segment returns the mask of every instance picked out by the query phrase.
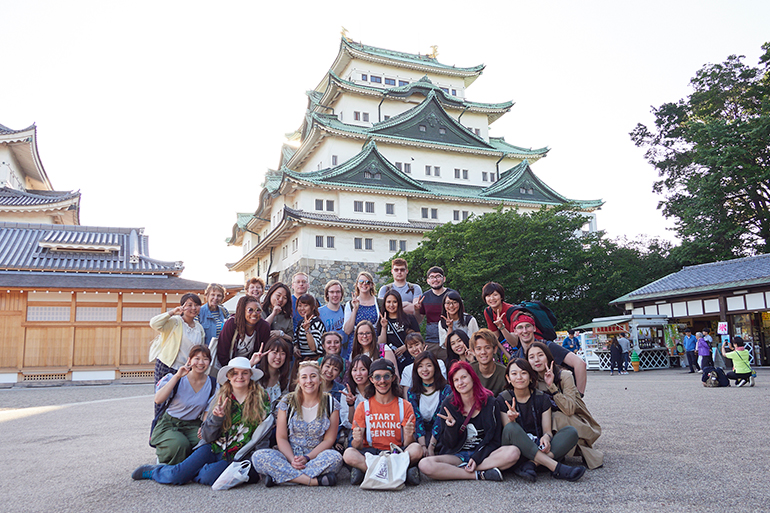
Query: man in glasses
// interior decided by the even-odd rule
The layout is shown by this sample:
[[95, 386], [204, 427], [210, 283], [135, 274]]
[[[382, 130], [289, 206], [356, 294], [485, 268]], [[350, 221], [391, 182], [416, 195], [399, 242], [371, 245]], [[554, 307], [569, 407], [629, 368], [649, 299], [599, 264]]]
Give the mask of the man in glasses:
[[414, 303], [415, 310], [426, 317], [426, 338], [427, 350], [434, 354], [440, 360], [446, 360], [447, 356], [446, 350], [439, 345], [439, 341], [438, 324], [441, 319], [442, 308], [445, 296], [451, 289], [444, 288], [445, 276], [443, 269], [438, 266], [433, 266], [428, 270], [427, 277], [427, 281], [432, 289], [419, 296]]
[[[406, 314], [415, 315], [414, 299], [422, 296], [422, 290], [420, 286], [407, 281], [408, 267], [406, 260], [402, 258], [396, 258], [391, 263], [391, 271], [394, 281], [380, 288], [378, 295], [379, 299], [384, 299], [385, 295], [391, 290], [395, 290], [399, 292], [401, 296], [403, 305], [403, 309]], [[419, 323], [421, 319], [417, 313], [417, 319]], [[385, 305], [381, 303], [381, 311]]]
[[416, 466], [423, 454], [422, 449], [415, 439], [415, 420], [414, 411], [410, 403], [401, 397], [401, 388], [396, 377], [396, 369], [392, 362], [381, 357], [373, 362], [369, 370], [369, 381], [364, 393], [366, 399], [357, 406], [354, 416], [351, 446], [344, 452], [343, 459], [351, 468], [351, 485], [360, 485], [364, 478], [367, 469], [365, 453], [378, 454], [382, 451], [389, 451], [391, 442], [404, 449], [410, 455], [410, 467], [407, 473], [406, 483], [415, 485], [420, 483], [420, 474]]

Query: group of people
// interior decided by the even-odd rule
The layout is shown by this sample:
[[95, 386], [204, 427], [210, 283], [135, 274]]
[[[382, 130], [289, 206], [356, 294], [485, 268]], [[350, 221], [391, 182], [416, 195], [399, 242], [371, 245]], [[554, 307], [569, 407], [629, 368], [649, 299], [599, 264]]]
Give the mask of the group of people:
[[726, 373], [715, 364], [712, 354], [713, 339], [710, 335], [710, 329], [707, 327], [693, 334], [691, 328], [686, 328], [683, 340], [683, 346], [687, 358], [689, 373], [699, 372], [703, 374], [701, 380], [705, 386], [718, 386], [708, 382], [722, 381], [724, 386], [729, 386], [729, 380], [733, 380], [736, 386], [741, 387], [748, 385], [753, 387], [755, 383], [755, 374], [750, 366], [751, 357], [742, 337], [736, 336], [732, 340], [720, 345], [719, 351], [725, 362], [730, 361], [733, 368]]
[[[232, 316], [222, 305], [225, 288], [212, 283], [205, 292], [206, 305], [194, 294], [184, 294], [177, 308], [153, 318], [149, 324], [160, 333], [150, 349], [155, 360], [156, 414], [149, 443], [156, 448], [157, 464], [138, 467], [132, 477], [170, 484], [213, 483], [231, 462], [251, 459], [249, 482], [257, 482], [262, 474], [268, 487], [290, 482], [312, 486], [334, 486], [343, 464], [349, 468], [351, 484], [361, 484], [366, 473], [366, 453], [378, 454], [396, 445], [410, 456], [406, 484], [419, 484], [421, 474], [437, 480], [450, 479], [503, 480], [502, 471], [511, 468], [521, 479], [536, 481], [539, 468], [549, 471], [554, 478], [574, 481], [603, 464], [603, 454], [593, 446], [602, 431], [583, 401], [586, 385], [586, 365], [577, 354], [546, 338], [552, 337], [530, 310], [505, 302], [505, 289], [496, 282], [486, 283], [481, 292], [486, 303], [484, 328], [465, 310], [461, 294], [445, 287], [445, 271], [436, 265], [427, 272], [428, 292], [407, 281], [407, 261], [397, 258], [392, 263], [393, 281], [377, 290], [372, 275], [364, 270], [357, 276], [351, 300], [343, 304], [345, 292], [340, 281], [331, 279], [323, 288], [323, 307], [309, 291], [309, 276], [295, 273], [290, 287], [278, 281], [267, 289], [260, 278], [251, 278]], [[583, 465], [567, 465], [564, 457], [581, 457]], [[419, 329], [425, 320], [425, 337]]]

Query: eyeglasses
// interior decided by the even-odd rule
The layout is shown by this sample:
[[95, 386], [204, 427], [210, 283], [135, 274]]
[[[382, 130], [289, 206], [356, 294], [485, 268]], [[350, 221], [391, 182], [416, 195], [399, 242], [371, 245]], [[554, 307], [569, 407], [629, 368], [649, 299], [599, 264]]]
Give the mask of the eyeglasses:
[[384, 374], [376, 374], [372, 376], [372, 380], [376, 382], [383, 381], [390, 381], [393, 379], [393, 375], [391, 373], [388, 373]]
[[358, 283], [361, 284], [372, 284], [372, 282], [368, 280], [358, 280]]
[[359, 332], [358, 336], [361, 337], [372, 337], [373, 335], [371, 331], [367, 331], [369, 332]]
[[430, 280], [443, 279], [444, 277], [443, 275], [437, 274], [433, 274], [435, 275], [428, 276], [428, 280]]

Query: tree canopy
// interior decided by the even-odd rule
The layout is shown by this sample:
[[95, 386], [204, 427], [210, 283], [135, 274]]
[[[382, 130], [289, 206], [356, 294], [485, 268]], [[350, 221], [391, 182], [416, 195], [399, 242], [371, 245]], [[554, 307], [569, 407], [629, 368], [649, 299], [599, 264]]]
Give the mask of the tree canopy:
[[[567, 205], [523, 214], [508, 209], [473, 217], [460, 223], [443, 225], [427, 233], [418, 248], [401, 256], [409, 263], [409, 280], [418, 283], [427, 291], [425, 277], [428, 269], [434, 265], [442, 266], [447, 276], [446, 286], [460, 291], [467, 311], [483, 322], [481, 291], [484, 284], [490, 281], [501, 283], [506, 291], [506, 302], [513, 303], [537, 298], [553, 309], [559, 320], [558, 328], [563, 329], [589, 322], [595, 317], [620, 314], [607, 303], [612, 300], [645, 284], [679, 269], [676, 260], [670, 257], [671, 247], [667, 241], [614, 241], [604, 238], [603, 233], [583, 233], [581, 229], [587, 220], [584, 214]], [[385, 262], [382, 276], [389, 276], [391, 262]]]
[[675, 220], [675, 231], [682, 240], [681, 253], [686, 260], [697, 263], [770, 252], [770, 43], [765, 43], [758, 67], [748, 66], [742, 62], [743, 56], [730, 55], [722, 64], [707, 64], [691, 78], [692, 94], [686, 98], [654, 108], [655, 125], [652, 129], [640, 123], [630, 134], [636, 146], [648, 148], [644, 157], [658, 170], [660, 178], [653, 186], [653, 191], [666, 196], [659, 204], [665, 216]]

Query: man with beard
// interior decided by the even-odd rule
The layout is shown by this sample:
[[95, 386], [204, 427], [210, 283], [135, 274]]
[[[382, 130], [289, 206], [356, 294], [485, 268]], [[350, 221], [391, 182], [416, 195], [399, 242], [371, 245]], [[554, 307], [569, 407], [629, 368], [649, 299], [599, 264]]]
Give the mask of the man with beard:
[[427, 277], [428, 283], [432, 289], [424, 293], [415, 301], [415, 310], [426, 317], [426, 335], [425, 339], [427, 346], [427, 350], [435, 355], [437, 359], [445, 361], [447, 357], [447, 353], [445, 348], [441, 348], [439, 341], [438, 324], [441, 319], [442, 308], [445, 296], [451, 289], [444, 288], [445, 276], [443, 269], [437, 266], [433, 266], [428, 270]]

